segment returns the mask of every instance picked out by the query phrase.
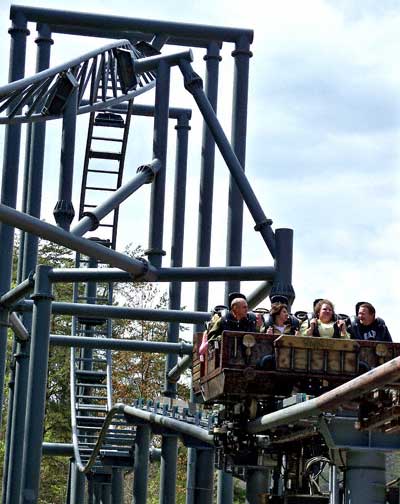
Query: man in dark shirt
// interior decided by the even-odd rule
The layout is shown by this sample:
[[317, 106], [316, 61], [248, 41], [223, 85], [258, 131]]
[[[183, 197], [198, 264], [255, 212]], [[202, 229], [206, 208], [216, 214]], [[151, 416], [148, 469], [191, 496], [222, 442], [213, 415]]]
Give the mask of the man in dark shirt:
[[225, 310], [219, 314], [217, 314], [211, 319], [208, 331], [208, 342], [216, 338], [225, 330], [232, 331], [246, 331], [253, 332], [258, 331], [261, 324], [261, 320], [258, 320], [254, 313], [248, 311], [248, 306], [246, 298], [242, 293], [231, 293], [229, 296], [229, 300], [230, 310]]
[[357, 317], [351, 321], [351, 326], [349, 327], [349, 331], [353, 339], [370, 340], [392, 342], [392, 339], [388, 329], [383, 319], [375, 316], [375, 309], [371, 303], [365, 302], [361, 302], [356, 304], [356, 311]]

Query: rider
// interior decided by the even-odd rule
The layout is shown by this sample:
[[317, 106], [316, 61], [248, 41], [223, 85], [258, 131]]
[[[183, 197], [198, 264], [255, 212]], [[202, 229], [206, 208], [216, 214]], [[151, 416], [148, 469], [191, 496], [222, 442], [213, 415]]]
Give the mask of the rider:
[[248, 306], [246, 297], [243, 293], [233, 292], [235, 293], [230, 293], [228, 299], [230, 310], [224, 309], [215, 313], [211, 320], [207, 331], [208, 341], [214, 340], [225, 330], [231, 331], [254, 332], [258, 331], [261, 324], [259, 317], [255, 314], [248, 311]]
[[349, 338], [350, 336], [346, 329], [346, 324], [344, 319], [338, 319], [334, 311], [334, 306], [332, 302], [326, 299], [319, 299], [314, 308], [315, 316], [310, 321], [305, 319], [300, 328], [300, 334], [303, 336], [312, 336], [328, 338], [332, 337], [335, 338]]
[[376, 317], [376, 312], [374, 306], [368, 302], [360, 302], [356, 304], [356, 317], [351, 317], [351, 322], [348, 328], [352, 339], [369, 340], [375, 340], [379, 341], [392, 342], [392, 339], [388, 329], [383, 319]]

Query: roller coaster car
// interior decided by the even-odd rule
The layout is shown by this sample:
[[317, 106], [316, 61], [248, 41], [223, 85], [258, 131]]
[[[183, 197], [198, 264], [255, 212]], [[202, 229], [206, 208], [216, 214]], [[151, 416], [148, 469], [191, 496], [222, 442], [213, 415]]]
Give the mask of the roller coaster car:
[[202, 333], [194, 335], [193, 356], [193, 389], [196, 396], [203, 399], [205, 404], [236, 402], [247, 398], [263, 399], [271, 397], [286, 397], [293, 391], [316, 395], [331, 389], [395, 357], [400, 355], [400, 344], [344, 339], [305, 337], [284, 335], [280, 336], [268, 335], [264, 333], [248, 333], [223, 331], [220, 340], [209, 342], [206, 354], [200, 357], [199, 350], [202, 340]]

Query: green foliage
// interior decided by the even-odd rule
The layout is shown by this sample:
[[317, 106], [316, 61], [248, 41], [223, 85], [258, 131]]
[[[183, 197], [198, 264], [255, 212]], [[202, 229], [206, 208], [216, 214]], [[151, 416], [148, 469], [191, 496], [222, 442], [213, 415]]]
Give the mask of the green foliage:
[[[132, 403], [135, 398], [153, 399], [161, 394], [165, 379], [165, 355], [144, 353], [117, 352], [113, 354], [113, 372], [114, 402]], [[46, 442], [71, 442], [70, 403], [69, 349], [50, 346], [48, 382], [44, 436]], [[64, 457], [45, 457], [42, 460], [39, 504], [52, 504], [64, 502], [66, 497], [69, 460]], [[161, 291], [156, 285], [148, 283], [126, 283], [114, 285], [114, 304], [131, 307], [161, 309], [167, 308], [168, 304], [167, 294]], [[160, 322], [118, 320], [113, 323], [113, 337], [153, 341], [165, 341], [167, 338], [168, 324]], [[68, 249], [42, 240], [39, 245], [38, 262], [57, 268], [74, 268], [74, 255]], [[186, 449], [180, 446], [178, 457], [177, 492], [177, 504], [183, 504], [185, 500], [186, 474]], [[149, 503], [158, 503], [159, 489], [159, 463], [153, 463], [150, 468], [149, 489]], [[71, 317], [56, 315], [51, 317], [51, 334], [71, 334]], [[52, 292], [56, 301], [72, 302], [73, 296], [72, 285], [56, 283]], [[186, 385], [178, 385], [179, 398], [187, 398], [190, 392]], [[129, 255], [137, 257], [142, 255], [142, 249], [129, 247], [125, 252]], [[18, 245], [14, 252], [13, 282], [14, 286], [16, 281]], [[4, 449], [4, 439], [0, 439], [0, 456], [3, 461]], [[107, 292], [108, 284], [98, 285], [98, 291]], [[132, 484], [127, 483], [126, 496], [131, 494]], [[84, 285], [79, 285], [80, 293], [83, 293]], [[133, 477], [126, 475], [126, 482]], [[7, 407], [7, 394], [4, 402]], [[3, 414], [3, 423], [7, 414]], [[12, 338], [8, 339], [10, 346]], [[12, 353], [10, 347], [8, 355]]]

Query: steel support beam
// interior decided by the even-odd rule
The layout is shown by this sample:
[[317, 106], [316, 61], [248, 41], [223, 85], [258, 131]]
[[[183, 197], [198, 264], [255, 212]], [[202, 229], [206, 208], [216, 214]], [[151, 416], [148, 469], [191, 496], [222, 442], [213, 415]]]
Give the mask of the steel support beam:
[[[17, 199], [17, 194], [21, 130], [21, 125], [8, 125], [5, 130], [3, 166], [0, 202], [4, 205], [15, 208]], [[11, 40], [9, 66], [9, 82], [23, 78], [25, 69], [26, 45], [26, 38], [29, 33], [26, 17], [20, 12], [9, 14], [13, 24], [9, 30]], [[0, 296], [9, 290], [11, 284], [12, 262], [14, 239], [14, 228], [12, 224], [0, 223]], [[4, 379], [7, 347], [7, 327], [1, 324], [0, 329], [0, 406], [3, 402]], [[2, 412], [1, 406], [0, 413], [0, 421]]]
[[[178, 269], [182, 267], [183, 259], [184, 230], [185, 220], [186, 189], [187, 169], [188, 143], [188, 133], [190, 128], [187, 119], [179, 121], [176, 127], [177, 131], [176, 160], [175, 173], [172, 233], [171, 254], [171, 267]], [[165, 381], [163, 394], [168, 397], [176, 397], [177, 386], [176, 381], [169, 379], [169, 373], [177, 364], [177, 354], [168, 354], [166, 358], [165, 367]], [[181, 306], [181, 283], [177, 281], [169, 283], [169, 300], [168, 305], [169, 309], [178, 310]], [[168, 323], [168, 342], [177, 343], [179, 339], [180, 325], [177, 321]]]
[[175, 504], [176, 500], [176, 481], [177, 467], [178, 445], [178, 439], [175, 434], [162, 435], [161, 456], [160, 483], [160, 491], [159, 504]]
[[92, 241], [76, 236], [71, 233], [33, 217], [32, 217], [0, 203], [0, 221], [14, 226], [63, 246], [99, 260], [100, 261], [122, 269], [134, 275], [143, 275], [148, 279], [153, 278], [153, 274], [154, 270], [151, 265], [145, 266], [142, 261], [136, 259], [130, 258], [123, 254], [107, 248]]
[[[153, 277], [150, 281], [167, 282], [187, 282], [207, 280], [219, 281], [223, 281], [231, 279], [254, 281], [267, 278], [272, 281], [275, 277], [275, 271], [274, 267], [259, 266], [234, 266], [228, 267], [176, 267], [153, 269]], [[70, 269], [59, 268], [51, 273], [51, 279], [53, 283], [60, 282], [83, 282], [87, 281], [130, 282], [135, 281], [131, 274], [116, 268], [98, 269], [81, 268], [77, 271], [75, 267]], [[140, 282], [147, 280], [140, 278]], [[207, 310], [206, 305], [204, 310]]]
[[[211, 315], [207, 313], [176, 310], [163, 310], [141, 309], [109, 306], [107, 305], [95, 305], [75, 303], [68, 303], [56, 302], [52, 304], [52, 314], [79, 315], [91, 317], [97, 317], [136, 320], [160, 321], [167, 322], [196, 323], [208, 321]], [[16, 311], [31, 311], [34, 304], [30, 301], [24, 301], [15, 306]]]
[[241, 165], [226, 136], [203, 90], [202, 80], [193, 70], [190, 63], [186, 61], [181, 61], [179, 66], [184, 77], [185, 87], [193, 96], [210, 130], [232, 176], [235, 181], [244, 200], [255, 222], [255, 230], [259, 231], [270, 252], [273, 257], [275, 256], [275, 236], [271, 228], [272, 221], [266, 217], [246, 176]]
[[151, 196], [149, 226], [149, 246], [145, 253], [149, 258], [150, 263], [156, 267], [161, 267], [162, 261], [162, 256], [166, 254], [163, 248], [164, 212], [167, 151], [169, 114], [170, 72], [170, 66], [164, 61], [160, 61], [157, 71], [155, 106], [153, 141], [153, 159], [159, 159], [161, 165], [156, 178], [151, 188]]
[[270, 295], [283, 295], [287, 297], [290, 305], [291, 305], [294, 299], [295, 295], [292, 283], [293, 244], [293, 230], [280, 228], [276, 230], [275, 235], [276, 252], [275, 259], [275, 272], [276, 272]]
[[385, 495], [385, 456], [383, 452], [361, 451], [355, 451], [349, 450], [346, 455], [345, 480], [345, 504], [354, 504], [358, 503], [367, 504], [381, 504], [386, 502]]
[[76, 124], [78, 97], [78, 88], [75, 87], [68, 98], [63, 114], [61, 154], [58, 196], [58, 200], [53, 211], [54, 218], [58, 226], [68, 231], [75, 214], [72, 202], [72, 193], [75, 146]]
[[[197, 253], [196, 266], [202, 267], [210, 265], [212, 219], [214, 179], [215, 147], [214, 139], [206, 123], [203, 122], [201, 158], [200, 188], [199, 203], [199, 213], [197, 243]], [[207, 54], [203, 57], [206, 61], [206, 70], [205, 93], [215, 113], [217, 112], [219, 71], [219, 63], [221, 60], [219, 45], [214, 42], [209, 44], [207, 48]], [[207, 281], [202, 282], [197, 282], [195, 288], [195, 309], [205, 311], [208, 309], [208, 301], [209, 285]], [[202, 326], [196, 326], [195, 331], [202, 331]]]
[[104, 32], [110, 33], [114, 32], [137, 33], [138, 37], [148, 33], [152, 38], [154, 33], [160, 33], [171, 34], [168, 43], [177, 44], [178, 40], [188, 39], [188, 43], [202, 41], [206, 43], [210, 41], [234, 42], [244, 35], [251, 43], [253, 36], [253, 31], [248, 29], [235, 28], [163, 21], [135, 18], [130, 18], [123, 16], [97, 15], [85, 12], [74, 12], [44, 8], [11, 5], [11, 16], [15, 16], [17, 13], [22, 14], [29, 20], [57, 26], [52, 30], [62, 33], [70, 33], [72, 28], [75, 35], [91, 35], [96, 32], [105, 36]]
[[214, 450], [209, 448], [205, 449], [197, 449], [196, 460], [196, 485], [194, 491], [194, 504], [212, 504], [213, 500], [214, 482]]
[[39, 492], [39, 483], [43, 435], [46, 395], [49, 349], [49, 336], [52, 294], [52, 290], [48, 275], [50, 267], [41, 265], [36, 268], [36, 275], [35, 290], [33, 295], [34, 303], [32, 330], [31, 356], [29, 370], [28, 390], [22, 472], [22, 483], [20, 504], [28, 504], [37, 501]]
[[149, 425], [144, 424], [142, 425], [138, 425], [136, 431], [135, 442], [134, 471], [133, 494], [133, 504], [146, 504], [147, 500], [148, 476], [149, 453], [150, 443], [150, 437], [151, 431]]
[[253, 469], [248, 469], [246, 476], [246, 504], [258, 504], [261, 502], [267, 502], [268, 491], [269, 487], [269, 479], [270, 475], [268, 470], [264, 468], [255, 468]]
[[[231, 132], [231, 143], [234, 154], [235, 153], [243, 171], [245, 170], [246, 147], [247, 123], [248, 86], [249, 78], [249, 60], [252, 55], [250, 48], [251, 41], [247, 38], [243, 36], [235, 43], [235, 49], [232, 53], [234, 60], [234, 72]], [[227, 238], [226, 251], [226, 265], [240, 265], [242, 256], [243, 201], [242, 191], [238, 186], [233, 174], [231, 173], [229, 189], [228, 204]], [[240, 282], [236, 281], [227, 281], [225, 288], [225, 296], [227, 300], [229, 292], [240, 291]]]
[[122, 504], [124, 501], [124, 484], [123, 471], [116, 467], [112, 467], [111, 486], [111, 500], [112, 504]]
[[75, 462], [71, 461], [70, 467], [71, 479], [71, 493], [70, 497], [71, 501], [71, 504], [80, 504], [85, 502], [85, 485], [86, 479], [84, 474], [79, 471]]
[[54, 346], [61, 346], [81, 348], [92, 348], [109, 350], [128, 351], [151, 353], [159, 353], [183, 355], [184, 354], [189, 355], [192, 351], [192, 345], [187, 343], [154, 342], [150, 341], [133, 340], [125, 339], [101, 338], [90, 337], [50, 335], [50, 344]]
[[118, 189], [108, 198], [94, 209], [90, 211], [86, 211], [83, 218], [71, 229], [72, 233], [79, 236], [83, 236], [88, 231], [92, 231], [97, 229], [101, 220], [116, 208], [139, 188], [143, 185], [152, 182], [159, 169], [160, 165], [159, 161], [156, 159], [150, 163], [139, 167], [136, 176]]

